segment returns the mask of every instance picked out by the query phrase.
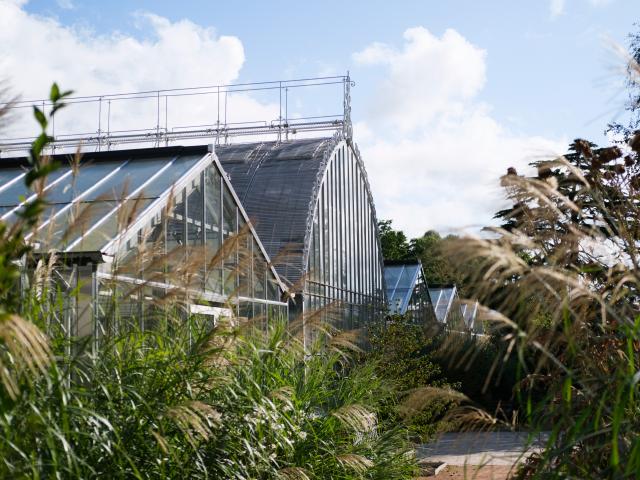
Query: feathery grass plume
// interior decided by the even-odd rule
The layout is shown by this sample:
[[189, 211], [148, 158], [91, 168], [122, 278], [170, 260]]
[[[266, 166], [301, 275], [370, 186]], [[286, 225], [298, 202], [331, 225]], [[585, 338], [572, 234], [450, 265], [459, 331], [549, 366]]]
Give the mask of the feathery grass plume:
[[5, 390], [11, 399], [16, 400], [20, 392], [20, 382], [24, 380], [25, 373], [30, 373], [32, 381], [41, 376], [46, 374], [53, 357], [47, 338], [34, 324], [16, 315], [5, 314], [0, 317], [0, 379]]
[[222, 417], [213, 407], [200, 401], [192, 401], [187, 404], [176, 406], [169, 408], [166, 414], [169, 418], [173, 419], [182, 431], [186, 435], [192, 445], [195, 449], [198, 443], [196, 437], [200, 437], [200, 440], [207, 441], [212, 434], [212, 429], [220, 425]]
[[469, 398], [463, 394], [451, 388], [443, 388], [428, 386], [424, 386], [410, 390], [402, 400], [398, 408], [400, 415], [407, 419], [418, 414], [428, 406], [434, 402], [447, 401], [454, 405], [464, 402], [470, 402]]
[[346, 426], [359, 433], [367, 433], [375, 430], [377, 423], [377, 418], [375, 414], [363, 406], [356, 404], [352, 404], [343, 406], [330, 414], [337, 418]]
[[278, 477], [287, 480], [311, 480], [311, 479], [305, 469], [298, 467], [287, 467], [278, 471]]
[[362, 455], [355, 454], [351, 453], [352, 454], [348, 454], [338, 455], [336, 458], [339, 463], [344, 466], [354, 470], [359, 473], [363, 474], [373, 467], [374, 463], [369, 459]]

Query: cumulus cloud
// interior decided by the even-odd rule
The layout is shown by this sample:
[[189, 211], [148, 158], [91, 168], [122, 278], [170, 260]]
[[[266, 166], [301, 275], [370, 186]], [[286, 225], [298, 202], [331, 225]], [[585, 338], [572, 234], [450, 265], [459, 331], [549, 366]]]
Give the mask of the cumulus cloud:
[[[56, 81], [65, 89], [73, 89], [76, 95], [90, 95], [232, 83], [237, 78], [245, 59], [243, 45], [237, 37], [220, 35], [212, 28], [199, 25], [189, 20], [171, 21], [155, 14], [143, 12], [136, 14], [136, 23], [140, 30], [136, 36], [115, 32], [101, 35], [89, 30], [60, 24], [56, 19], [25, 12], [23, 0], [0, 0], [0, 76], [7, 78], [12, 91], [25, 99], [45, 97], [52, 81]], [[197, 99], [172, 98], [168, 106], [171, 123], [175, 125], [214, 123], [218, 98], [202, 97]], [[130, 128], [150, 127], [155, 125], [157, 107], [154, 99], [132, 102], [111, 103], [111, 130]], [[97, 128], [98, 109], [96, 104], [76, 105], [61, 114], [57, 127], [57, 133], [72, 132], [95, 132]], [[245, 95], [237, 95], [228, 99], [228, 105], [242, 108], [231, 109], [230, 121], [273, 119], [278, 107], [269, 103], [259, 102]], [[25, 113], [24, 117], [13, 122], [15, 135], [33, 131], [33, 123]], [[103, 106], [102, 127], [106, 124], [106, 106]]]
[[380, 43], [374, 43], [360, 52], [354, 54], [354, 60], [361, 65], [376, 65], [385, 67], [387, 71], [386, 78], [379, 87], [379, 93], [371, 106], [369, 117], [376, 122], [394, 126], [406, 132], [419, 126], [429, 125], [436, 117], [451, 114], [457, 114], [468, 100], [472, 98], [482, 89], [486, 80], [485, 51], [473, 45], [457, 32], [449, 28], [439, 39], [423, 27], [418, 27], [406, 30], [404, 34], [405, 43], [401, 51]]
[[414, 237], [431, 228], [443, 231], [450, 229], [477, 228], [491, 223], [493, 214], [504, 201], [497, 180], [511, 165], [523, 172], [534, 157], [548, 157], [559, 153], [565, 143], [539, 137], [514, 134], [492, 117], [491, 108], [476, 99], [486, 80], [486, 53], [453, 30], [448, 30], [439, 38], [423, 28], [413, 28], [405, 31], [403, 48], [398, 49], [376, 42], [353, 56], [361, 65], [382, 67], [383, 77], [373, 100], [374, 112], [355, 126], [355, 138], [360, 144], [371, 182], [379, 218], [392, 218], [396, 226]]

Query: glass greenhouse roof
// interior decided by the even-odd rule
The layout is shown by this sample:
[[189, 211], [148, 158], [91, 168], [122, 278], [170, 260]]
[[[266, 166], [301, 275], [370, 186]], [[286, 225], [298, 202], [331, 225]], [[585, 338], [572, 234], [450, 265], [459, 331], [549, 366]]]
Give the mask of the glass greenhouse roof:
[[390, 313], [397, 314], [402, 314], [406, 313], [413, 291], [417, 284], [421, 271], [421, 266], [418, 262], [414, 264], [385, 264], [384, 273], [387, 292], [387, 299]]
[[457, 297], [457, 290], [455, 286], [448, 286], [444, 287], [439, 287], [429, 288], [429, 293], [434, 309], [436, 317], [439, 322], [445, 323], [453, 305]]
[[[49, 176], [44, 191], [48, 204], [43, 215], [43, 221], [38, 231], [38, 238], [30, 239], [38, 244], [41, 250], [88, 251], [100, 250], [119, 233], [118, 228], [122, 215], [126, 213], [126, 223], [130, 224], [177, 181], [191, 170], [198, 168], [208, 152], [205, 147], [178, 147], [84, 154], [78, 169], [72, 163], [72, 156], [57, 159], [64, 165]], [[35, 197], [25, 186], [23, 179], [27, 165], [25, 159], [6, 159], [0, 167], [0, 219], [12, 224], [25, 202]]]

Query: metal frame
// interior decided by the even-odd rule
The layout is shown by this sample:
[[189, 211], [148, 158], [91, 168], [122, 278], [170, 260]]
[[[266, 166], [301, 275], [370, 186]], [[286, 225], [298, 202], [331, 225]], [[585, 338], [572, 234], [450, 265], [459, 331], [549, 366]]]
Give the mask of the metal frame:
[[[214, 139], [217, 145], [222, 140], [226, 142], [231, 138], [245, 136], [275, 136], [278, 141], [289, 139], [289, 135], [301, 132], [341, 131], [345, 138], [352, 139], [350, 88], [355, 85], [348, 73], [343, 76], [331, 76], [261, 82], [192, 87], [179, 89], [166, 89], [91, 96], [78, 96], [65, 99], [65, 104], [94, 104], [97, 111], [97, 129], [93, 132], [81, 132], [56, 136], [54, 123], [52, 134], [54, 139], [47, 148], [52, 154], [60, 149], [92, 147], [99, 151], [105, 148], [109, 151], [113, 146], [135, 143], [151, 143], [156, 146], [168, 145], [172, 142], [185, 139]], [[343, 85], [343, 111], [339, 114], [307, 117], [289, 118], [288, 105], [289, 89], [318, 87], [329, 85]], [[255, 92], [260, 91], [279, 91], [279, 115], [277, 119], [232, 123], [227, 122], [227, 101], [229, 94]], [[200, 125], [169, 125], [169, 98], [215, 95], [217, 110], [215, 123]], [[111, 103], [141, 99], [156, 100], [156, 126], [144, 129], [111, 131]], [[6, 152], [27, 152], [35, 138], [28, 137], [0, 139], [0, 154]], [[52, 104], [49, 100], [38, 99], [5, 103], [0, 103], [0, 107], [11, 109], [31, 108], [36, 104], [44, 109]], [[161, 106], [164, 106], [164, 126], [161, 126]], [[104, 105], [106, 109], [106, 130], [103, 129]]]

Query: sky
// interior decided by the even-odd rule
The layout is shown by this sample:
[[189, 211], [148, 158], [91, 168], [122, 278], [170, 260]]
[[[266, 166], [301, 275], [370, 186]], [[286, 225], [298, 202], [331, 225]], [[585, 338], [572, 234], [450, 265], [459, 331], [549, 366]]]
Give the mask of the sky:
[[[561, 155], [571, 140], [579, 137], [606, 144], [606, 124], [625, 117], [624, 59], [614, 49], [626, 46], [628, 33], [640, 30], [639, 0], [533, 0], [521, 3], [506, 0], [394, 1], [369, 0], [297, 2], [281, 0], [244, 2], [131, 0], [97, 1], [63, 0], [0, 0], [0, 76], [22, 99], [43, 98], [53, 80], [81, 95], [344, 74], [348, 71], [356, 84], [352, 91], [353, 132], [368, 173], [379, 219], [393, 219], [393, 225], [413, 237], [433, 228], [443, 233], [475, 230], [494, 221], [492, 216], [504, 203], [497, 179], [510, 165], [525, 173], [529, 161]], [[271, 98], [245, 94], [232, 100], [236, 118], [276, 118], [278, 105]], [[337, 113], [342, 98], [321, 95], [292, 98], [291, 108], [297, 114]], [[93, 113], [61, 112], [68, 128], [95, 130]], [[136, 113], [120, 112], [121, 125], [129, 127], [147, 113], [142, 106]], [[187, 123], [206, 113], [204, 106], [195, 104], [181, 113]]]

